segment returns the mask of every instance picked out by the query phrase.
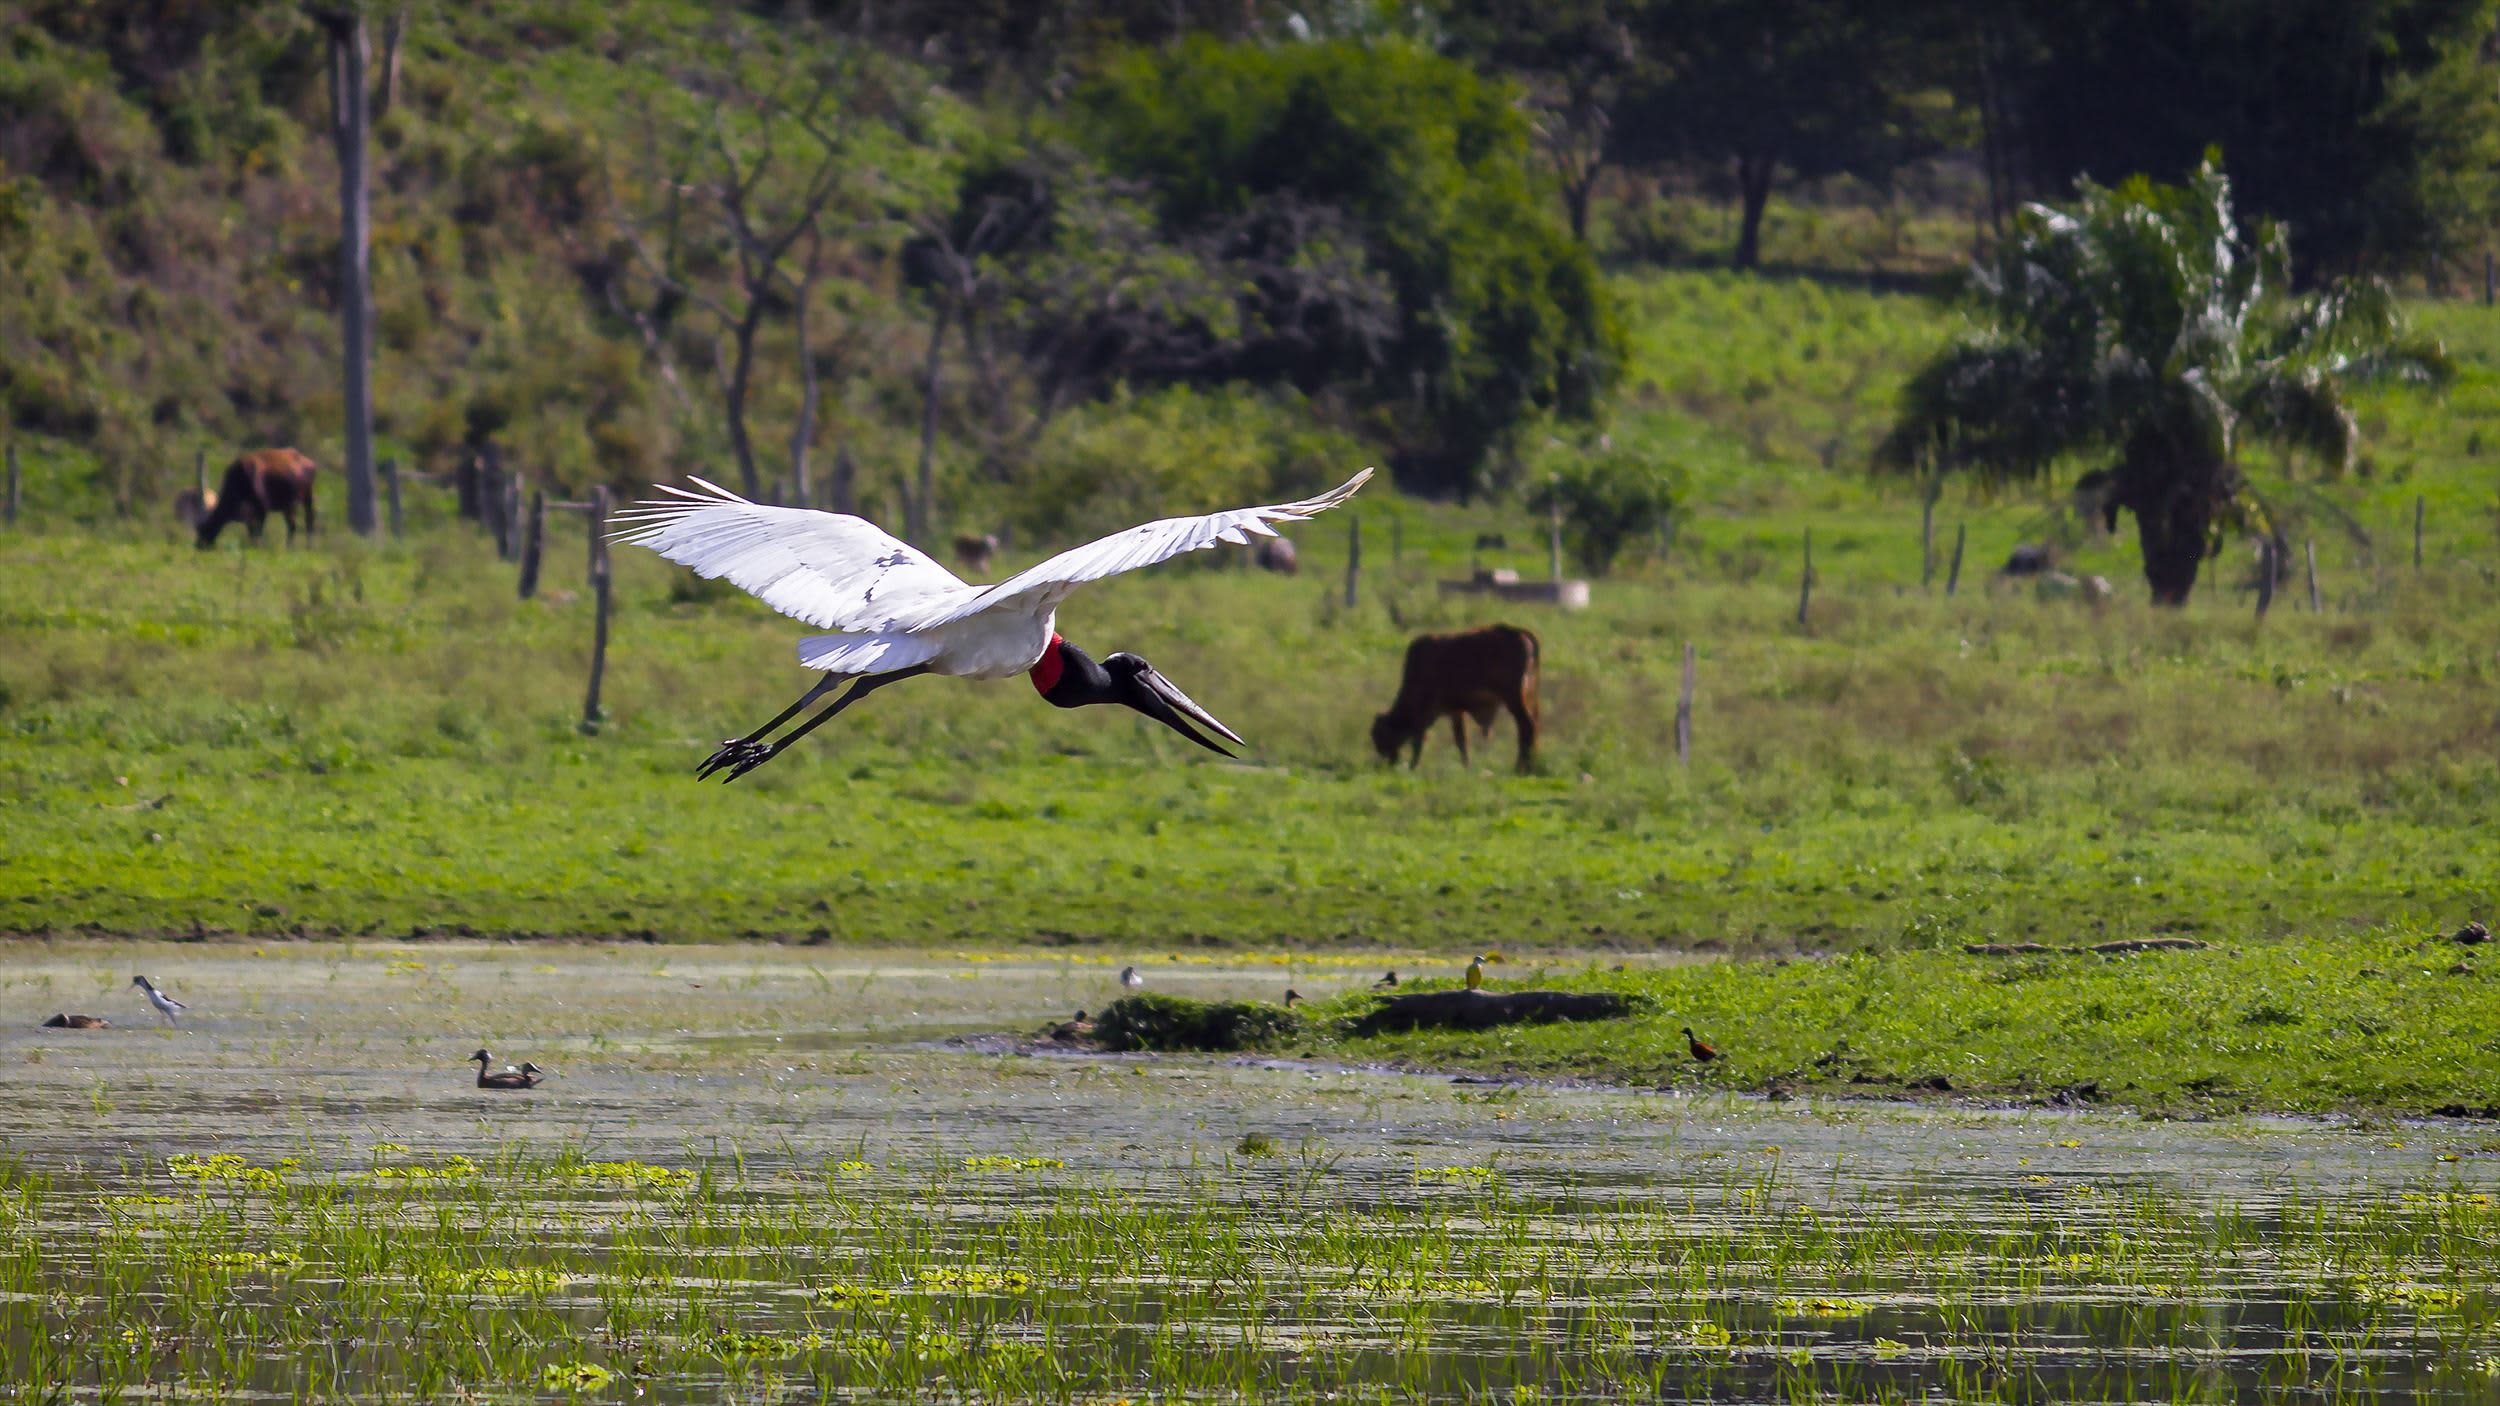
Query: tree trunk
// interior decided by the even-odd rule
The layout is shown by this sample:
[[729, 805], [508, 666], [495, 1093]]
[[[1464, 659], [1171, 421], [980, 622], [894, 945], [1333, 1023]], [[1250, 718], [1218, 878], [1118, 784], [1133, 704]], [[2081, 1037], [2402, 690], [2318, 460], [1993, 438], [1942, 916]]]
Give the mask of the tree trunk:
[[746, 419], [746, 405], [751, 376], [755, 339], [763, 317], [764, 301], [760, 296], [751, 297], [745, 315], [733, 329], [736, 348], [731, 375], [725, 391], [727, 418], [733, 450], [741, 474], [741, 493], [751, 501], [760, 501], [760, 482]]
[[2211, 497], [2176, 481], [2135, 498], [2126, 505], [2136, 518], [2146, 578], [2154, 606], [2180, 607], [2186, 603], [2198, 576], [2207, 547], [2212, 519]]
[[1761, 228], [1777, 165], [1776, 160], [1766, 156], [1739, 156], [1737, 170], [1741, 204], [1741, 220], [1731, 266], [1739, 270], [1751, 270], [1759, 267]]
[[831, 511], [843, 514], [857, 514], [855, 493], [856, 467], [846, 443], [838, 449], [831, 471]]
[[808, 337], [808, 311], [815, 275], [812, 257], [807, 276], [798, 282], [794, 312], [796, 347], [803, 397], [790, 441], [791, 504], [811, 507], [815, 499], [810, 478], [810, 449], [816, 426], [819, 403], [819, 381]]
[[1598, 162], [1592, 161], [1576, 171], [1566, 173], [1562, 183], [1570, 229], [1575, 240], [1584, 245], [1588, 242], [1588, 221], [1591, 202], [1602, 166]]
[[361, 16], [351, 11], [317, 14], [330, 37], [334, 144], [339, 172], [340, 212], [339, 299], [344, 391], [347, 510], [349, 526], [357, 535], [372, 536], [378, 525], [371, 434], [370, 340], [369, 207], [365, 154], [368, 121], [365, 34]]
[[940, 295], [932, 329], [924, 374], [924, 398], [916, 488], [909, 507], [906, 535], [908, 540], [925, 548], [930, 544], [929, 534], [933, 503], [933, 458], [937, 419], [942, 347], [952, 309], [952, 300]]
[[372, 106], [371, 119], [379, 123], [387, 114], [393, 101], [398, 78], [400, 49], [407, 18], [405, 5], [389, 13], [383, 22], [383, 32], [381, 70]]

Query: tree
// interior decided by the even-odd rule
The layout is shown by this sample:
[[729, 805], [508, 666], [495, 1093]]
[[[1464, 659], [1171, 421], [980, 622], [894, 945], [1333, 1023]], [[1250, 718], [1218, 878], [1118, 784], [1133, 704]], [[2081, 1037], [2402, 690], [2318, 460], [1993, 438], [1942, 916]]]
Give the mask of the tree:
[[1519, 78], [1537, 109], [1537, 139], [1560, 187], [1573, 237], [1586, 241], [1590, 203], [1609, 156], [1614, 111], [1626, 88], [1640, 80], [1646, 65], [1634, 36], [1636, 17], [1650, 0], [1448, 0], [1443, 23], [1461, 50], [1485, 65]]
[[1807, 180], [1844, 171], [1880, 179], [1904, 163], [1937, 149], [1950, 117], [1930, 68], [1936, 56], [1922, 5], [1880, 10], [1845, 0], [1655, 0], [1639, 9], [1634, 39], [1653, 62], [1655, 77], [1624, 98], [1615, 117], [1619, 151], [1628, 159], [1680, 159], [1724, 162], [1733, 176], [1742, 211], [1732, 264], [1742, 270], [1759, 266], [1764, 212], [1782, 170]]
[[344, 389], [347, 508], [350, 530], [370, 536], [378, 527], [372, 443], [371, 358], [370, 212], [365, 161], [369, 103], [366, 85], [366, 36], [362, 13], [350, 8], [312, 10], [311, 15], [329, 37], [333, 143], [339, 172], [340, 232], [338, 291]]
[[2455, 256], [2486, 241], [2500, 172], [2500, 95], [2489, 50], [2500, 5], [2496, 0], [2128, 0], [2083, 6], [2032, 0], [2002, 9], [2020, 14], [2020, 59], [2006, 75], [2024, 163], [2034, 189], [2061, 189], [2079, 173], [2105, 183], [2140, 171], [2164, 178], [2190, 170], [2209, 145], [2221, 148], [2244, 205], [2301, 231], [2302, 275], [2404, 268]]
[[1560, 514], [1577, 560], [1591, 576], [1605, 576], [1626, 545], [1664, 529], [1674, 508], [1674, 476], [1649, 456], [1635, 454], [1604, 444], [1571, 452], [1528, 497], [1527, 506], [1533, 514]]
[[2402, 340], [2394, 297], [2377, 281], [2345, 282], [2306, 297], [2289, 293], [2290, 253], [2283, 227], [2264, 221], [2244, 236], [2234, 221], [2229, 181], [2210, 157], [2185, 187], [2156, 185], [2140, 177], [2110, 189], [2086, 182], [2071, 209], [2027, 207], [1994, 260], [1973, 272], [1975, 327], [1915, 374], [1904, 390], [1897, 422], [1878, 452], [1878, 467], [1907, 472], [1969, 471], [1992, 483], [2038, 479], [2075, 458], [2109, 453], [2115, 460], [2089, 478], [2111, 528], [2122, 509], [2134, 515], [2154, 604], [2183, 605], [2223, 526], [2238, 520], [2271, 529], [2237, 458], [2243, 440], [2262, 440], [2308, 456], [2330, 475], [2349, 464], [2360, 432], [2344, 393], [2353, 377], [2385, 373], [2432, 379], [2446, 371], [2441, 349]]
[[1535, 413], [1591, 416], [1620, 363], [1620, 335], [1593, 260], [1536, 195], [1527, 126], [1505, 88], [1406, 40], [1311, 42], [1269, 47], [1194, 39], [1167, 50], [1129, 52], [1077, 95], [1076, 130], [1110, 172], [1152, 191], [1155, 221], [1165, 241], [1216, 259], [1241, 288], [1233, 304], [1245, 329], [1145, 373], [1170, 379], [1290, 384], [1347, 398], [1394, 444], [1392, 461], [1404, 483], [1417, 490], [1465, 493], [1483, 485], [1518, 426]]

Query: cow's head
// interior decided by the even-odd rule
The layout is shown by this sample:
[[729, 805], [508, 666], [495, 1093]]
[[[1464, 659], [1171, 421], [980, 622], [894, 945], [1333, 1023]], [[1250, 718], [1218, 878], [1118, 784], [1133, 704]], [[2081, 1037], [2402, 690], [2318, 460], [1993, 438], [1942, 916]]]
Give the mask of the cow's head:
[[1383, 760], [1393, 762], [1399, 749], [1411, 740], [1411, 735], [1390, 712], [1384, 712], [1376, 715], [1371, 728], [1372, 741]]

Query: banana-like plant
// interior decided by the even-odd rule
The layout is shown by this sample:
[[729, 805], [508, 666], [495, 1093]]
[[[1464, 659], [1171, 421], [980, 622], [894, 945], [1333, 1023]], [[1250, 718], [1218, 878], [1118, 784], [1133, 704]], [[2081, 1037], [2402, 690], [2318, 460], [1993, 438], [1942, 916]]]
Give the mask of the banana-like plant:
[[2393, 293], [2377, 279], [2345, 280], [2308, 294], [2292, 290], [2287, 232], [2263, 219], [2244, 232], [2232, 213], [2229, 182], [2211, 153], [2185, 186], [2158, 185], [2140, 176], [2112, 188], [2085, 182], [2071, 207], [2027, 206], [2009, 240], [1969, 278], [1973, 326], [1912, 376], [1876, 461], [1879, 469], [1920, 474], [1969, 471], [1991, 486], [2033, 480], [2110, 455], [2081, 478], [2112, 530], [2121, 509], [2134, 516], [2153, 603], [2182, 605], [2226, 527], [2277, 530], [2237, 461], [2243, 440], [2263, 440], [2300, 455], [2330, 477], [2351, 465], [2360, 433], [2346, 394], [2354, 380], [2382, 376], [2443, 381], [2451, 368], [2440, 345], [2407, 338]]

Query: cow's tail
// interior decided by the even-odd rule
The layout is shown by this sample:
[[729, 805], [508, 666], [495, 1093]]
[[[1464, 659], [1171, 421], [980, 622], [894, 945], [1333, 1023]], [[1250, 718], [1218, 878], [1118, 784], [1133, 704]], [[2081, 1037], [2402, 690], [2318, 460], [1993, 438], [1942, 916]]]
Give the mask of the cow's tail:
[[1540, 674], [1540, 644], [1535, 632], [1523, 628], [1515, 627], [1524, 640], [1526, 648], [1525, 673], [1532, 679]]

